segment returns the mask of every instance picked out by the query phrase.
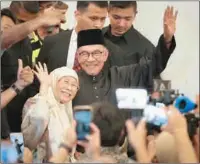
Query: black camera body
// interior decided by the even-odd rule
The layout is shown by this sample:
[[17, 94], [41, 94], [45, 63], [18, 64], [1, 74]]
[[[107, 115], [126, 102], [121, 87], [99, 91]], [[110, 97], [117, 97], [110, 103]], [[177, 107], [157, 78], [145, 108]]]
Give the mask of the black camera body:
[[185, 113], [185, 117], [187, 122], [188, 133], [191, 140], [193, 136], [196, 135], [196, 131], [199, 126], [200, 120], [200, 118], [196, 116], [194, 115], [196, 114], [191, 113], [187, 113], [186, 115]]
[[173, 104], [177, 97], [181, 95], [181, 93], [180, 95], [177, 89], [177, 91], [175, 90], [164, 90], [157, 92], [159, 93], [159, 97], [155, 98], [151, 96], [150, 95], [149, 103], [153, 105], [156, 105], [156, 103], [162, 103], [166, 105], [166, 106], [171, 105]]
[[[162, 90], [164, 91], [159, 91], [159, 94], [160, 96], [156, 98], [154, 98], [150, 96], [149, 103], [155, 106], [156, 106], [156, 103], [162, 103], [167, 106], [170, 105], [174, 104], [175, 100], [180, 96], [183, 96], [183, 94], [179, 94], [179, 92], [174, 90]], [[199, 117], [195, 116], [195, 114], [191, 113], [183, 113], [187, 121], [187, 125], [189, 137], [192, 139], [192, 138], [196, 133], [196, 129], [199, 127], [200, 119]], [[155, 125], [149, 124], [148, 125], [148, 134], [152, 134], [154, 132], [161, 132], [160, 127]], [[182, 104], [175, 105], [181, 107], [177, 109], [182, 113], [181, 108]], [[192, 103], [193, 102], [187, 101], [184, 102], [188, 103]], [[193, 110], [192, 108], [187, 111]], [[192, 107], [194, 108], [195, 106], [193, 105]], [[190, 99], [185, 98], [188, 100]], [[185, 106], [187, 105], [186, 103]], [[183, 99], [184, 101], [184, 98]]]

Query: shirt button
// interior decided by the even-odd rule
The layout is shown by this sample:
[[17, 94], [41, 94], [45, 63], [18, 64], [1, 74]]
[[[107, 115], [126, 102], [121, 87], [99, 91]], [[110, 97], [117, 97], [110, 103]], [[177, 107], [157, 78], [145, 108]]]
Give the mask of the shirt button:
[[100, 96], [96, 96], [97, 100], [99, 97]]
[[95, 91], [97, 88], [98, 87], [94, 87]]
[[97, 78], [93, 77], [93, 81], [94, 80]]

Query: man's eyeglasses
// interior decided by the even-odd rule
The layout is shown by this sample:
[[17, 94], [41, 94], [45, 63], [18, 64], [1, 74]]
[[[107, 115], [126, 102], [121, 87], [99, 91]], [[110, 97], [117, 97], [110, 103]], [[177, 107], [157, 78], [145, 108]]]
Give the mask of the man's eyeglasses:
[[90, 54], [94, 59], [98, 60], [101, 56], [103, 52], [104, 51], [96, 50], [92, 52], [90, 52], [84, 51], [79, 53], [79, 55], [81, 58], [81, 59], [85, 61], [86, 60], [90, 57]]

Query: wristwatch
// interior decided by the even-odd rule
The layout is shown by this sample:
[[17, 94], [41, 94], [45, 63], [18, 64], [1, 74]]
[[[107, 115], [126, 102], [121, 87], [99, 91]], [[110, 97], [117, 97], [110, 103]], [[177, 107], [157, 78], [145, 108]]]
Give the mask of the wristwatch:
[[11, 88], [18, 94], [22, 93], [21, 92], [21, 91], [14, 83], [12, 86], [11, 84]]
[[73, 152], [72, 151], [72, 148], [70, 147], [66, 144], [65, 143], [61, 143], [59, 147], [59, 148], [63, 148], [69, 153]]

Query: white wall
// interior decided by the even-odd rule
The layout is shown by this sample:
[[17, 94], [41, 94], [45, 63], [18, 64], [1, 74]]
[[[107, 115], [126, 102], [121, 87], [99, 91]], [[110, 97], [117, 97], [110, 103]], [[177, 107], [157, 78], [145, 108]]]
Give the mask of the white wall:
[[[168, 63], [168, 66], [162, 74], [163, 79], [167, 79], [172, 80], [172, 87], [178, 89], [193, 99], [195, 98], [195, 94], [199, 93], [199, 1], [160, 1], [153, 1], [149, 2], [145, 1], [138, 1], [138, 13], [137, 17], [135, 21], [135, 27], [140, 31], [156, 45], [159, 37], [162, 34], [163, 30], [162, 24], [164, 11], [167, 5], [172, 5], [178, 10], [177, 27], [176, 34], [175, 34], [177, 45], [175, 50]], [[64, 1], [69, 5], [69, 9], [67, 15], [67, 23], [62, 27], [67, 28], [73, 28], [75, 21], [74, 17], [73, 17], [76, 6], [76, 2], [72, 1]], [[2, 7], [8, 6], [10, 2], [6, 1], [2, 1]], [[107, 20], [105, 25], [108, 25], [109, 21]]]

